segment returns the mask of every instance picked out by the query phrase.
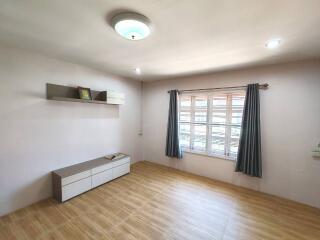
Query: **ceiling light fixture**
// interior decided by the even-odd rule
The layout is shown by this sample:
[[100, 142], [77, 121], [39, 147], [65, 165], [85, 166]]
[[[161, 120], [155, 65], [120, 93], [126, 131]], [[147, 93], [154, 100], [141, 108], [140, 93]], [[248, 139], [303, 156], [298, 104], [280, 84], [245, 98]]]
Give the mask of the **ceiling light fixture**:
[[136, 69], [135, 67], [135, 73], [139, 75], [141, 74], [141, 69], [137, 67]]
[[127, 12], [128, 13], [121, 13], [117, 15], [114, 16], [111, 21], [112, 26], [118, 34], [127, 39], [132, 40], [140, 40], [145, 38], [150, 35], [151, 30], [150, 26], [150, 22], [148, 18], [140, 14]]
[[279, 47], [280, 43], [281, 45], [282, 40], [280, 39], [273, 39], [269, 40], [267, 43], [266, 41], [265, 47], [271, 49], [273, 49]]

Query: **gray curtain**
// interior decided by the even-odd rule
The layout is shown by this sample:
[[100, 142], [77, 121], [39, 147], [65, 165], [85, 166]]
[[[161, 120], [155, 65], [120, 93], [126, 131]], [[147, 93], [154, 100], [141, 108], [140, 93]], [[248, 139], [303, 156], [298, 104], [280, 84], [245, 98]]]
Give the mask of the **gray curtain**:
[[178, 90], [171, 90], [170, 93], [169, 113], [168, 116], [167, 132], [166, 143], [166, 156], [170, 157], [181, 158], [182, 158], [182, 153], [179, 142], [179, 134], [178, 103]]
[[259, 86], [260, 84], [249, 84], [247, 87], [246, 95], [243, 113], [241, 132], [235, 172], [242, 172], [245, 174], [255, 177], [262, 177], [262, 170], [261, 147], [260, 118]]

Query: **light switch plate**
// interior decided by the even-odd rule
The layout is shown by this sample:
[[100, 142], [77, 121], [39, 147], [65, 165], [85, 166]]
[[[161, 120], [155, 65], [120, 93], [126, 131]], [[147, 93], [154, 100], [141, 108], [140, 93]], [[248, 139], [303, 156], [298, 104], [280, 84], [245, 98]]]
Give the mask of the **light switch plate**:
[[320, 142], [317, 146], [312, 149], [312, 156], [315, 157], [320, 157]]

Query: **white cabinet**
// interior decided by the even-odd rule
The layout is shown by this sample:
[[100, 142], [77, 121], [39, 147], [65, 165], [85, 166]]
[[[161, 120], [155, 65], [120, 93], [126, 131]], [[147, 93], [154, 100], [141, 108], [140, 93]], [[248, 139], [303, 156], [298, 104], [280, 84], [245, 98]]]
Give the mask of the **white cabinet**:
[[130, 163], [125, 163], [125, 164], [115, 167], [112, 169], [113, 173], [113, 177], [114, 179], [126, 174], [130, 172]]
[[111, 162], [106, 164], [93, 168], [91, 174], [92, 172], [92, 175], [102, 172], [109, 169], [112, 169], [113, 165], [113, 163]]
[[63, 178], [62, 178], [61, 182], [62, 180], [62, 186], [72, 183], [91, 176], [91, 174], [90, 170], [86, 170], [88, 171], [79, 172], [81, 173], [76, 174]]
[[92, 175], [92, 188], [94, 188], [107, 182], [111, 181], [113, 178], [113, 170], [111, 169], [107, 170], [96, 174], [94, 175]]
[[97, 187], [114, 179], [124, 175], [130, 172], [130, 157], [126, 155], [125, 156], [117, 159], [109, 160], [105, 158], [100, 158], [61, 169], [53, 171], [53, 192], [54, 198], [61, 202], [65, 201], [69, 199], [87, 191], [93, 188]]
[[65, 201], [73, 197], [78, 195], [91, 189], [91, 177], [89, 177], [72, 183], [64, 186], [62, 188], [62, 201]]
[[131, 162], [130, 161], [130, 158], [129, 157], [125, 157], [127, 158], [120, 159], [117, 161], [112, 162], [112, 164], [113, 168], [124, 164], [127, 163]]

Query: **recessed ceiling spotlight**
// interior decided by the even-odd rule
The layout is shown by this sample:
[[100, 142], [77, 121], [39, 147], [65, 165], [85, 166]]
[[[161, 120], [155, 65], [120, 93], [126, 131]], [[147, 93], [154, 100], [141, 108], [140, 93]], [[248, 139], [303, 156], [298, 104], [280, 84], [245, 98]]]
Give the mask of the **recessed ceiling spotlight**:
[[280, 39], [270, 39], [267, 43], [266, 41], [265, 47], [270, 48], [268, 49], [273, 49], [279, 47], [280, 43], [281, 45], [282, 40]]
[[141, 73], [141, 69], [137, 67], [137, 68], [134, 69], [135, 73], [138, 75], [142, 74]]
[[148, 18], [140, 14], [136, 13], [126, 12], [128, 13], [121, 13], [117, 15], [116, 15], [112, 18], [111, 23], [116, 32], [123, 37], [130, 40], [140, 40], [145, 38], [150, 35], [151, 30], [150, 26], [150, 22]]

